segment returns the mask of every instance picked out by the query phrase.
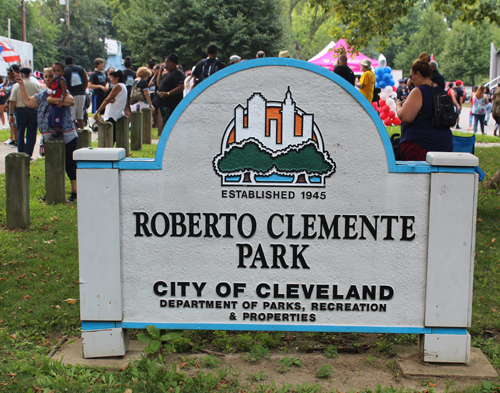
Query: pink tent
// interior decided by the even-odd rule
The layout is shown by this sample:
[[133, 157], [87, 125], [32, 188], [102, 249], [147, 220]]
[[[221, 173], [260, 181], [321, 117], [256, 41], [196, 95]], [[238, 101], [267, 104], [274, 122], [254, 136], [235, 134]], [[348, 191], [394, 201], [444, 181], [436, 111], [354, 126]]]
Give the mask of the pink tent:
[[[378, 67], [378, 60], [371, 59], [364, 55], [360, 53], [353, 57], [349, 56], [352, 51], [351, 47], [346, 44], [345, 40], [341, 39], [336, 43], [331, 51], [327, 51], [321, 56], [317, 57], [313, 57], [309, 62], [323, 67], [333, 71], [335, 64], [337, 60], [337, 55], [333, 52], [338, 48], [342, 47], [346, 48], [348, 60], [348, 65], [354, 73], [361, 73], [360, 61], [364, 59], [370, 60], [373, 68]], [[328, 46], [331, 48], [331, 45]]]

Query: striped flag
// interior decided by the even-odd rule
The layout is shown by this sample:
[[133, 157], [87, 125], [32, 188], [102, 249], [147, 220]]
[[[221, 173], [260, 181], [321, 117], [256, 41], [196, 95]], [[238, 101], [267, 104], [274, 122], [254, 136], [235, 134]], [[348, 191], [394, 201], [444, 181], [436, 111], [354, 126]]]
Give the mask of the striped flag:
[[0, 55], [4, 61], [8, 63], [15, 62], [20, 62], [21, 60], [19, 56], [15, 53], [13, 49], [9, 46], [0, 41]]

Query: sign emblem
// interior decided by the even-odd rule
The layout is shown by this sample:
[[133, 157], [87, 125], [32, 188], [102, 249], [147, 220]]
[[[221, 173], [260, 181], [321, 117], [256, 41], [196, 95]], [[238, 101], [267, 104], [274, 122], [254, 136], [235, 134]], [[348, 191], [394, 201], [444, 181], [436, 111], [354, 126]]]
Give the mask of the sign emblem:
[[321, 187], [325, 186], [325, 179], [335, 173], [336, 165], [324, 147], [323, 139], [319, 129], [314, 121], [314, 115], [305, 112], [297, 107], [289, 86], [283, 101], [269, 101], [259, 92], [254, 92], [247, 101], [247, 107], [238, 104], [234, 110], [235, 115], [226, 128], [222, 141], [221, 153], [216, 156], [213, 161], [214, 170], [222, 179], [222, 185], [283, 186], [312, 186]]

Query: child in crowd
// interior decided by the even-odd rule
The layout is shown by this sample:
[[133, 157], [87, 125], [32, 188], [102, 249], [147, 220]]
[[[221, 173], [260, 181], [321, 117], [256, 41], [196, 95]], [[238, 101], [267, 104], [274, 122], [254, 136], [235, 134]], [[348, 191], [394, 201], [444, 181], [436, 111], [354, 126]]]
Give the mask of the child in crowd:
[[52, 66], [54, 77], [52, 84], [46, 92], [54, 98], [60, 98], [60, 101], [56, 104], [52, 104], [51, 106], [49, 118], [49, 127], [53, 127], [56, 131], [57, 134], [62, 133], [62, 128], [64, 120], [65, 108], [61, 106], [66, 94], [67, 83], [64, 77], [64, 65], [60, 62], [55, 62]]

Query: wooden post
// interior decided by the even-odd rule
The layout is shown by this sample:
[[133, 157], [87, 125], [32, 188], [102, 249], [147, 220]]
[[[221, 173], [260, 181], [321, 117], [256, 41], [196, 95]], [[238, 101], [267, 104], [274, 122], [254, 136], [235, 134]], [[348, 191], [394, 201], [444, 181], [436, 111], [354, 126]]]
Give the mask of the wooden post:
[[91, 146], [92, 135], [92, 131], [88, 128], [84, 128], [82, 129], [77, 129], [78, 138], [78, 142], [77, 149], [83, 148], [87, 148]]
[[116, 127], [116, 147], [121, 147], [125, 149], [127, 158], [129, 155], [129, 131], [128, 127], [129, 123], [129, 119], [126, 115], [117, 120]]
[[143, 138], [143, 112], [131, 112], [131, 141], [130, 146], [131, 150], [137, 151], [138, 150], [142, 150]]
[[45, 142], [45, 176], [46, 180], [45, 184], [46, 192], [46, 203], [51, 203], [53, 204], [62, 203], [66, 200], [65, 191], [65, 156], [66, 146], [63, 140], [54, 140]]
[[98, 124], [98, 147], [113, 147], [113, 127], [112, 123], [108, 122], [102, 122]]
[[30, 210], [29, 206], [30, 198], [29, 168], [30, 164], [30, 157], [24, 153], [10, 153], [5, 157], [6, 201], [7, 229], [17, 229], [15, 228], [25, 229], [30, 226]]
[[146, 144], [151, 144], [152, 142], [152, 109], [150, 108], [144, 108], [142, 109], [143, 117], [143, 143]]

